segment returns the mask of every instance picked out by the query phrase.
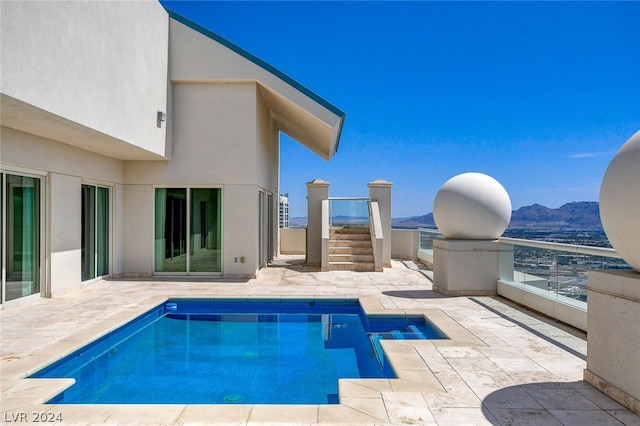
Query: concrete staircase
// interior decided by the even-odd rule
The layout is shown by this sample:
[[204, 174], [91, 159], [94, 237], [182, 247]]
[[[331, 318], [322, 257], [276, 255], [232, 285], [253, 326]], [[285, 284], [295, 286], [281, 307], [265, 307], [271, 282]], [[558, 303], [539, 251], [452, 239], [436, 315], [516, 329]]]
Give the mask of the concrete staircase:
[[350, 228], [332, 227], [330, 231], [329, 242], [329, 270], [375, 271], [373, 252], [369, 228]]

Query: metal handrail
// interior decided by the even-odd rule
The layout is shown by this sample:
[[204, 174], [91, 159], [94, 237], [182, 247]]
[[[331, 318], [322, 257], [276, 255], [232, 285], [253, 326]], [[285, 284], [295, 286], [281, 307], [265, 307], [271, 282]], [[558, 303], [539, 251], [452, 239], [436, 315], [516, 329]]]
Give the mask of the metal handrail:
[[[574, 244], [552, 242], [506, 237], [501, 237], [497, 240], [503, 244], [532, 247], [537, 248], [546, 249], [554, 251], [561, 251], [572, 252], [578, 254], [607, 257], [612, 258], [622, 259], [615, 249], [611, 248], [590, 246]], [[437, 229], [419, 228], [418, 231], [441, 236], [443, 236]]]
[[550, 242], [504, 237], [498, 238], [499, 243], [546, 249], [555, 251], [559, 251], [574, 252], [572, 253], [623, 259], [614, 249], [610, 248], [589, 246], [573, 244]]

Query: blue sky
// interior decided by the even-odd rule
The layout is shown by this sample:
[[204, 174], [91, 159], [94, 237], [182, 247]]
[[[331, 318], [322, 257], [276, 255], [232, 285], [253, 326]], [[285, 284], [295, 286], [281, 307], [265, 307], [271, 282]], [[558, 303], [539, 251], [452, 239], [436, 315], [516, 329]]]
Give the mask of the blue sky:
[[338, 153], [329, 163], [283, 134], [281, 145], [281, 191], [290, 194], [291, 216], [306, 216], [306, 182], [318, 177], [330, 182], [330, 196], [367, 196], [367, 183], [379, 177], [392, 182], [392, 217], [416, 216], [431, 212], [436, 192], [449, 178], [467, 171], [483, 172], [499, 180], [510, 195], [514, 209], [536, 203], [554, 208], [571, 201], [597, 201], [602, 176], [617, 149], [640, 128], [640, 2], [270, 2], [162, 1], [167, 7], [207, 28], [266, 61], [347, 113]]

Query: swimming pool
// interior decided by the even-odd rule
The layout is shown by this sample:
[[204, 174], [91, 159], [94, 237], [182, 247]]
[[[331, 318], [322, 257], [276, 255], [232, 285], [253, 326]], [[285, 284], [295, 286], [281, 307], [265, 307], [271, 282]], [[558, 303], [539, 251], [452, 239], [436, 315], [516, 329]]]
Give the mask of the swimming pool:
[[77, 383], [49, 403], [90, 404], [232, 404], [237, 403], [260, 404], [329, 404], [338, 402], [338, 378], [389, 378], [394, 376], [379, 343], [381, 339], [441, 339], [446, 337], [422, 317], [409, 318], [367, 317], [356, 300], [307, 300], [277, 301], [267, 300], [245, 301], [210, 299], [171, 299], [111, 333], [38, 372], [31, 377], [72, 377]]

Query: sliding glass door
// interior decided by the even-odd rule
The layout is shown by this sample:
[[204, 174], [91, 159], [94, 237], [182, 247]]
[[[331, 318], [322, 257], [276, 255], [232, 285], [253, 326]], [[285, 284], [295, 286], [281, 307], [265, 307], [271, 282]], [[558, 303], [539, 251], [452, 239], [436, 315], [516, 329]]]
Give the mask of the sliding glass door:
[[221, 272], [221, 188], [156, 188], [155, 193], [155, 273], [184, 274], [208, 274]]
[[109, 188], [90, 185], [82, 185], [82, 204], [81, 221], [82, 225], [81, 238], [81, 269], [82, 281], [85, 281], [109, 274]]
[[40, 293], [40, 245], [40, 178], [0, 173], [0, 195], [2, 210], [0, 214], [1, 224], [0, 228], [2, 275], [2, 303], [30, 295]]
[[221, 272], [221, 190], [217, 188], [195, 188], [190, 191], [191, 195], [190, 233], [190, 254], [189, 271], [206, 273], [213, 272]]
[[179, 272], [186, 273], [187, 269], [186, 240], [187, 225], [186, 214], [186, 188], [157, 188], [155, 194], [155, 263], [155, 272]]

